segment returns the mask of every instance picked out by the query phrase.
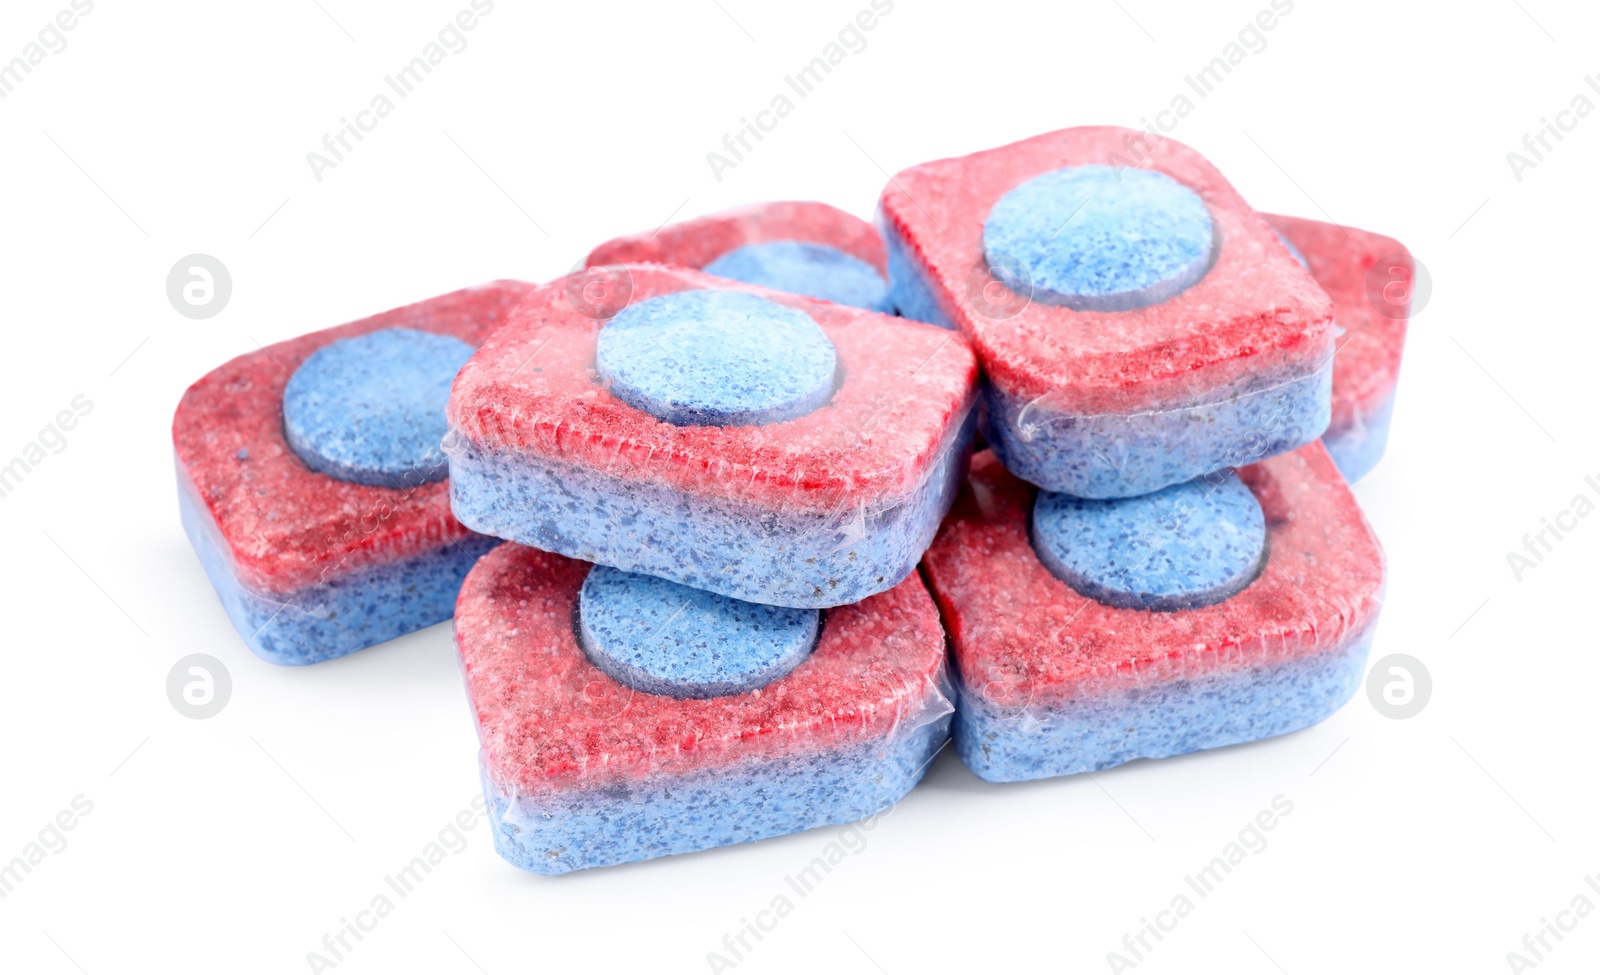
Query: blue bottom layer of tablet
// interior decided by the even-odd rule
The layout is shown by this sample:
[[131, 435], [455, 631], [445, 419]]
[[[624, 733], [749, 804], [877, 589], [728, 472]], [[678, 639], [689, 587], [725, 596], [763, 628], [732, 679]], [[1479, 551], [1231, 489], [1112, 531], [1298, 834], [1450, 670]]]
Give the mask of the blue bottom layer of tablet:
[[975, 697], [958, 676], [954, 747], [960, 758], [979, 777], [992, 782], [1011, 782], [1097, 771], [1142, 758], [1161, 758], [1269, 738], [1306, 728], [1326, 719], [1350, 699], [1361, 683], [1375, 623], [1334, 648], [1293, 660], [1209, 672], [1199, 677], [1168, 680], [1051, 707], [998, 708]]
[[1324, 445], [1347, 481], [1353, 483], [1371, 471], [1381, 459], [1386, 449], [1394, 406], [1395, 393], [1391, 392], [1389, 396], [1378, 409], [1364, 416], [1358, 414], [1352, 424], [1340, 430], [1330, 429], [1322, 437]]
[[496, 852], [516, 867], [539, 874], [556, 874], [714, 848], [860, 820], [891, 807], [917, 784], [948, 736], [949, 713], [892, 737], [840, 752], [809, 753], [709, 769], [690, 776], [664, 776], [588, 790], [552, 793], [541, 797], [514, 797], [487, 780], [484, 784]]
[[471, 529], [577, 559], [650, 575], [750, 602], [801, 608], [824, 608], [850, 604], [897, 585], [915, 569], [966, 476], [975, 410], [951, 439], [921, 485], [908, 497], [881, 508], [841, 503], [836, 510], [763, 510], [746, 503], [686, 494], [670, 486], [619, 479], [604, 472], [576, 468], [531, 456], [482, 451], [458, 434], [446, 439], [451, 458], [451, 497], [454, 516]]
[[1297, 448], [1322, 436], [1330, 418], [1332, 361], [1306, 376], [1256, 380], [1249, 388], [1234, 391], [1229, 399], [1154, 413], [1077, 416], [1054, 412], [1046, 405], [1009, 396], [985, 380], [983, 391], [986, 407], [985, 437], [1010, 472], [1047, 490], [1088, 498], [1116, 498], [1142, 495], [1225, 468], [1243, 466]]
[[500, 542], [478, 535], [407, 559], [346, 571], [290, 594], [260, 593], [239, 584], [208, 515], [180, 484], [180, 516], [187, 535], [236, 630], [255, 655], [275, 664], [304, 665], [336, 658], [452, 618], [461, 583], [476, 560]]

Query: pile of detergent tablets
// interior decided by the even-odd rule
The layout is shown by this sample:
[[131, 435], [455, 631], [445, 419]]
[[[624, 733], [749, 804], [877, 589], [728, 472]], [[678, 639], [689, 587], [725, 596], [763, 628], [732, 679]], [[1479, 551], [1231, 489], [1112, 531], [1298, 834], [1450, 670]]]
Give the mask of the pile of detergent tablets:
[[225, 609], [252, 651], [274, 664], [317, 664], [451, 618], [480, 748], [480, 769], [498, 853], [517, 867], [546, 875], [738, 843], [871, 816], [907, 794], [946, 742], [974, 774], [993, 783], [1061, 776], [1281, 735], [1328, 718], [1359, 686], [1382, 600], [1384, 557], [1349, 488], [1384, 452], [1406, 323], [1405, 286], [1372, 292], [1374, 274], [1409, 285], [1413, 262], [1396, 240], [1355, 229], [1257, 212], [1194, 150], [1123, 129], [1088, 126], [910, 168], [888, 181], [873, 225], [819, 202], [761, 204], [606, 242], [575, 273], [542, 286], [499, 280], [273, 345], [225, 363], [186, 390], [173, 424], [183, 525]]

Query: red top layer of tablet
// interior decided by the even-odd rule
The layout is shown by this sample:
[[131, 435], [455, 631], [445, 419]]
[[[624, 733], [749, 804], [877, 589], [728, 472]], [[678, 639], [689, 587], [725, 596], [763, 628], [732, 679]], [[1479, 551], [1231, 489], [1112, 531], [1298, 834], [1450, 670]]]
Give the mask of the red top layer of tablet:
[[181, 488], [200, 500], [218, 527], [238, 578], [248, 588], [282, 594], [350, 572], [362, 565], [410, 557], [471, 534], [450, 513], [447, 481], [399, 489], [347, 483], [309, 469], [287, 444], [283, 431], [282, 397], [291, 375], [313, 352], [335, 341], [398, 326], [447, 335], [476, 346], [502, 322], [531, 286], [520, 282], [500, 281], [456, 292], [265, 347], [227, 362], [193, 384], [184, 394], [173, 417], [173, 435]]
[[685, 290], [707, 288], [743, 291], [801, 310], [813, 318], [835, 347], [842, 380], [829, 403], [790, 421], [743, 427], [675, 426], [624, 403], [603, 386], [594, 368], [596, 340], [603, 321], [588, 317], [562, 280], [535, 289], [459, 373], [448, 408], [452, 429], [485, 449], [519, 452], [600, 471], [617, 478], [664, 483], [693, 494], [746, 501], [777, 508], [788, 506], [828, 509], [859, 499], [902, 499], [920, 485], [974, 399], [978, 365], [968, 342], [948, 330], [855, 308], [737, 283], [690, 270], [651, 265], [622, 266], [632, 302]]
[[732, 250], [745, 245], [787, 240], [833, 246], [870, 264], [887, 280], [884, 246], [877, 232], [868, 222], [837, 208], [820, 202], [786, 201], [752, 205], [690, 220], [653, 231], [616, 238], [595, 248], [584, 261], [586, 266], [633, 263], [659, 263], [699, 269]]
[[590, 564], [507, 542], [480, 560], [465, 579], [454, 614], [456, 640], [491, 782], [524, 795], [713, 768], [739, 760], [835, 750], [915, 728], [950, 712], [944, 692], [944, 640], [936, 609], [917, 575], [858, 604], [827, 610], [818, 646], [792, 672], [754, 692], [707, 699], [680, 699], [634, 691], [612, 680], [590, 662], [574, 634], [574, 608]]
[[1319, 441], [1299, 449], [1241, 469], [1239, 474], [1261, 503], [1268, 527], [1268, 561], [1259, 577], [1237, 595], [1212, 606], [1172, 613], [1114, 608], [1080, 595], [1041, 564], [1031, 544], [1029, 528], [1036, 489], [1010, 475], [988, 451], [973, 458], [971, 477], [923, 562], [950, 633], [956, 663], [968, 687], [999, 705], [1047, 704], [1111, 689], [1193, 677], [1215, 668], [1300, 657], [1334, 648], [1377, 618], [1384, 575], [1383, 553], [1343, 479]]
[[[1215, 398], [1218, 388], [1259, 375], [1302, 375], [1316, 370], [1333, 351], [1332, 303], [1278, 242], [1270, 228], [1202, 155], [1175, 141], [1117, 127], [1085, 127], [1058, 131], [968, 156], [918, 165], [895, 175], [882, 195], [879, 212], [887, 230], [906, 243], [910, 260], [924, 273], [944, 314], [973, 341], [989, 377], [1009, 395], [1030, 399], [1049, 395], [1049, 409], [1085, 415], [1183, 407]], [[1209, 210], [1221, 242], [1216, 262], [1201, 281], [1167, 302], [1126, 312], [1078, 311], [1033, 301], [1009, 318], [988, 317], [973, 300], [995, 284], [984, 259], [983, 228], [992, 206], [1007, 192], [1033, 177], [1065, 167], [1090, 164], [1134, 167], [1162, 172], [1198, 193]]]
[[1353, 423], [1357, 415], [1377, 410], [1393, 391], [1397, 382], [1408, 321], [1409, 298], [1414, 266], [1410, 254], [1397, 240], [1371, 232], [1288, 216], [1265, 214], [1266, 219], [1303, 254], [1315, 279], [1333, 301], [1335, 321], [1346, 333], [1337, 339], [1334, 366], [1331, 428], [1343, 428]]

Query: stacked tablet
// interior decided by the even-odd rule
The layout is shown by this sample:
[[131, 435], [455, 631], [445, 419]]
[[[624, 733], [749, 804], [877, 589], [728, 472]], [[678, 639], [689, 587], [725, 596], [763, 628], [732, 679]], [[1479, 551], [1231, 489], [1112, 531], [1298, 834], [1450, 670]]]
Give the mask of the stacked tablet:
[[611, 318], [597, 318], [560, 283], [535, 290], [461, 370], [449, 403], [452, 510], [470, 529], [514, 541], [482, 561], [465, 582], [456, 618], [457, 641], [483, 744], [483, 774], [503, 855], [525, 868], [548, 873], [703, 848], [861, 818], [909, 791], [946, 737], [951, 710], [938, 615], [915, 570], [967, 472], [978, 368], [968, 343], [937, 328], [862, 309], [779, 293], [678, 267], [626, 265], [632, 301]]
[[1062, 130], [975, 155], [919, 165], [892, 178], [879, 204], [898, 304], [969, 336], [983, 363], [984, 433], [994, 450], [974, 463], [971, 490], [948, 520], [927, 559], [928, 576], [951, 633], [959, 700], [954, 743], [963, 760], [981, 777], [1003, 781], [1067, 774], [1262, 738], [1319, 722], [1351, 697], [1360, 680], [1384, 585], [1382, 552], [1319, 439], [1329, 427], [1340, 332], [1334, 303], [1294, 252], [1203, 157], [1183, 145], [1126, 130], [1100, 127]]

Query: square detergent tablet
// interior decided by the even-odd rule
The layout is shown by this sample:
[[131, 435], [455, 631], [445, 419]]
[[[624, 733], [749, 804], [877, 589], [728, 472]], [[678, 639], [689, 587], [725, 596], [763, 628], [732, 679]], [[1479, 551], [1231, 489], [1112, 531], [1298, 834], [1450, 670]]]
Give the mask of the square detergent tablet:
[[585, 260], [588, 267], [637, 263], [658, 263], [698, 269], [725, 278], [882, 312], [891, 312], [884, 245], [872, 225], [849, 213], [820, 202], [784, 201], [753, 205], [669, 225], [655, 231], [617, 238], [597, 247]]
[[456, 641], [481, 744], [481, 771], [498, 853], [521, 869], [547, 875], [710, 848], [862, 819], [891, 805], [912, 789], [947, 738], [950, 715], [943, 634], [933, 602], [916, 576], [859, 603], [822, 612], [755, 605], [509, 543], [482, 558], [462, 587], [455, 620]]
[[989, 781], [1016, 781], [1094, 771], [1141, 758], [1159, 758], [1281, 735], [1317, 723], [1336, 711], [1358, 688], [1381, 605], [1385, 565], [1380, 547], [1325, 448], [1317, 441], [1287, 454], [1132, 499], [1088, 500], [1038, 490], [1009, 473], [990, 452], [975, 457], [970, 479], [924, 561], [926, 575], [950, 632], [958, 697], [953, 737], [956, 751], [974, 773]]
[[1328, 425], [1334, 330], [1331, 301], [1219, 172], [1195, 151], [1172, 140], [1121, 128], [1095, 127], [1059, 131], [968, 156], [918, 165], [893, 177], [879, 201], [895, 303], [903, 315], [959, 329], [971, 338], [983, 365], [986, 438], [1012, 473], [1044, 488], [1088, 498], [1130, 497], [1283, 452], [1320, 437]]
[[337, 657], [449, 618], [462, 579], [473, 562], [497, 541], [464, 529], [449, 510], [446, 458], [441, 449], [449, 386], [459, 368], [532, 286], [501, 280], [275, 344], [232, 360], [192, 384], [181, 400], [172, 423], [182, 524], [236, 629], [256, 654], [277, 664], [307, 664]]
[[535, 290], [462, 369], [449, 400], [450, 485], [455, 516], [474, 531], [753, 602], [808, 609], [844, 605], [892, 588], [913, 571], [956, 492], [969, 454], [976, 390], [977, 361], [964, 338], [937, 327], [664, 266], [623, 265], [631, 301], [609, 318], [600, 319], [560, 281]]
[[1398, 241], [1383, 235], [1308, 219], [1266, 214], [1266, 218], [1333, 301], [1336, 324], [1342, 330], [1333, 364], [1331, 420], [1322, 440], [1341, 471], [1352, 483], [1368, 472], [1379, 462], [1386, 446], [1414, 289], [1415, 265], [1410, 253]]

